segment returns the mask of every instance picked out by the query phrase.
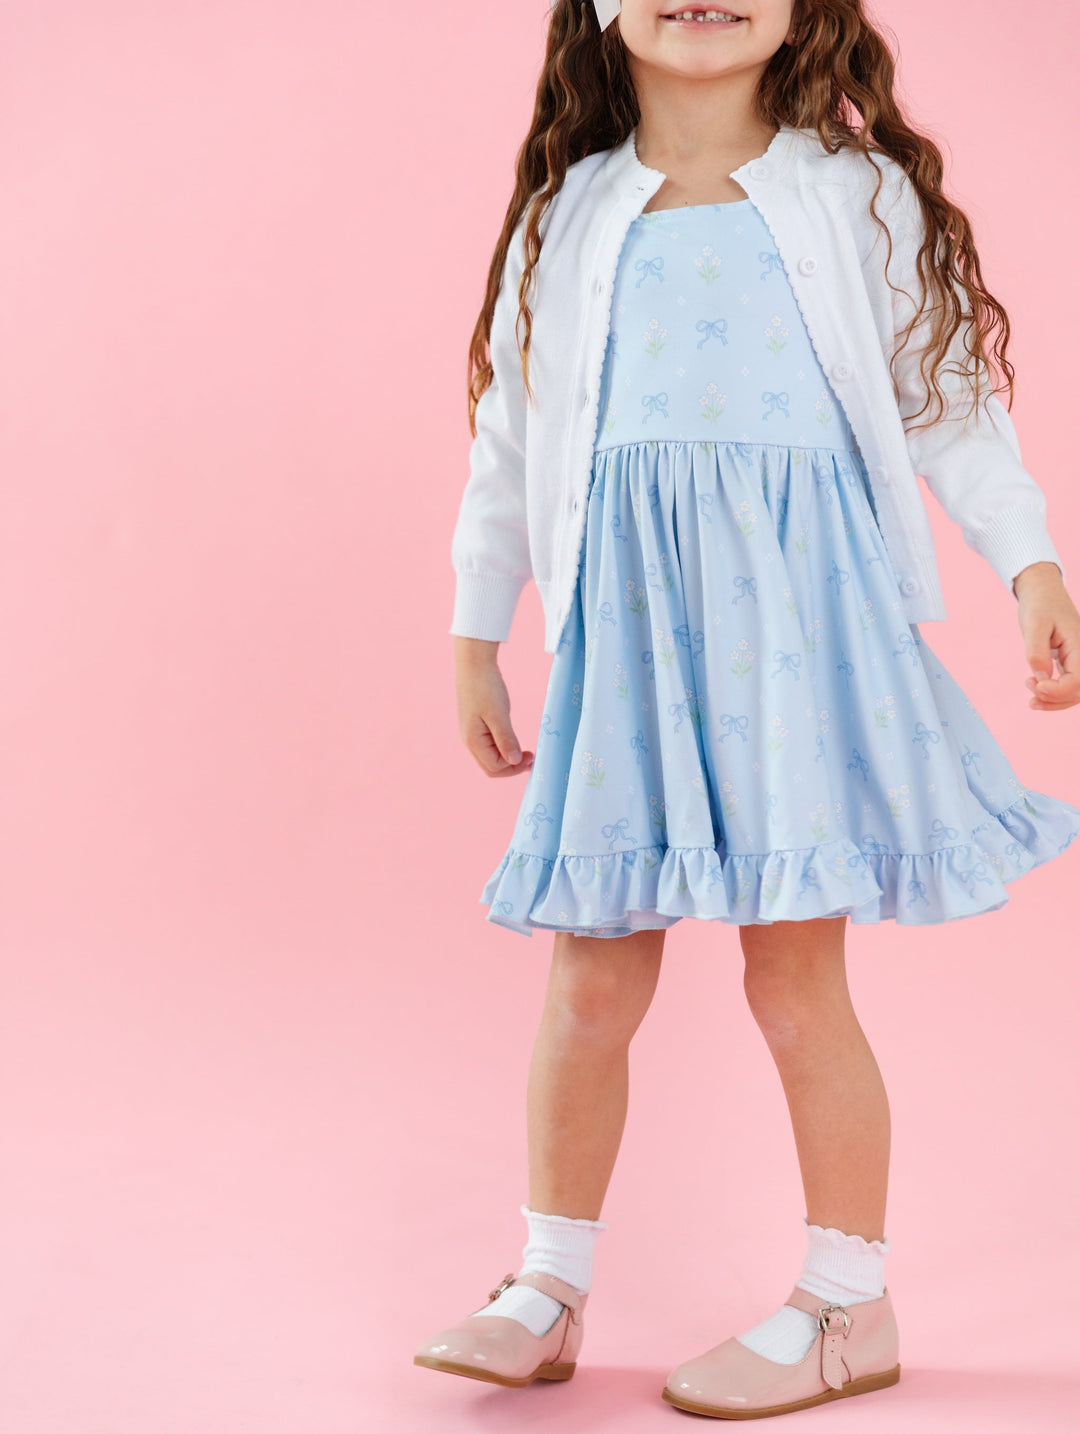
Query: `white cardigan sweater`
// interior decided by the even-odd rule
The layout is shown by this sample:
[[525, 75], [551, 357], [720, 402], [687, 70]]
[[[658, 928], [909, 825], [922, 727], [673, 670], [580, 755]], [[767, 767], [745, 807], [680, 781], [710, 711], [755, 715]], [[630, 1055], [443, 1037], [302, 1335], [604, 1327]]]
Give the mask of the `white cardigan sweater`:
[[[901, 401], [898, 407], [887, 367], [921, 291], [914, 259], [925, 232], [917, 193], [901, 166], [885, 155], [873, 155], [884, 181], [875, 202], [893, 240], [888, 276], [912, 298], [892, 292], [885, 280], [886, 239], [868, 211], [875, 170], [855, 151], [827, 152], [814, 131], [784, 125], [761, 156], [732, 172], [770, 229], [819, 360], [845, 413], [870, 475], [873, 504], [910, 623], [946, 617], [929, 519], [916, 476], [920, 475], [970, 545], [988, 561], [1007, 585], [1030, 563], [1048, 559], [1065, 569], [1047, 531], [1045, 494], [1023, 466], [1012, 419], [995, 394], [984, 394], [976, 420], [969, 395], [955, 375], [940, 374], [951, 411], [932, 425], [906, 436], [902, 422], [924, 402], [917, 370], [930, 323], [925, 315], [897, 361]], [[523, 269], [522, 222], [513, 234], [489, 338], [494, 381], [478, 401], [470, 467], [450, 547], [456, 583], [451, 634], [505, 642], [521, 592], [531, 575], [542, 597], [546, 651], [554, 654], [571, 607], [581, 554], [603, 365], [617, 262], [628, 228], [667, 176], [639, 162], [633, 132], [619, 145], [576, 161], [540, 223], [543, 245], [529, 302], [534, 315], [530, 367], [534, 406], [525, 395], [515, 330], [518, 284]], [[963, 355], [961, 324], [951, 353]]]

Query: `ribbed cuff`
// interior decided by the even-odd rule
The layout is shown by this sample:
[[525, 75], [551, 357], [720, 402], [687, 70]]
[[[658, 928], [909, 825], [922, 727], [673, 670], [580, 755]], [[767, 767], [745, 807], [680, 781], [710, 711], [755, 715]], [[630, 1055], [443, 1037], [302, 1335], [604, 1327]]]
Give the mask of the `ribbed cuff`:
[[972, 535], [971, 544], [991, 565], [1011, 591], [1013, 579], [1025, 567], [1035, 562], [1048, 561], [1056, 563], [1065, 577], [1064, 564], [1049, 534], [1043, 510], [1037, 506], [1023, 504], [1001, 509], [991, 522]]
[[588, 1219], [533, 1211], [524, 1203], [519, 1209], [526, 1217], [574, 1226], [578, 1226], [601, 1230], [611, 1228], [606, 1222], [599, 1220], [594, 1221]]
[[524, 1262], [520, 1274], [526, 1271], [552, 1274], [567, 1281], [584, 1295], [591, 1288], [593, 1249], [600, 1232], [609, 1228], [606, 1222], [535, 1212], [523, 1203], [520, 1208], [528, 1223], [528, 1240], [523, 1251]]
[[800, 1287], [820, 1297], [841, 1304], [880, 1297], [884, 1290], [884, 1258], [890, 1248], [889, 1239], [868, 1241], [856, 1234], [847, 1234], [834, 1227], [825, 1227], [809, 1224], [804, 1217], [808, 1243], [804, 1265], [797, 1282]]
[[529, 578], [502, 574], [486, 570], [464, 570], [457, 573], [452, 622], [449, 631], [453, 635], [503, 642], [508, 639], [512, 621], [520, 595]]

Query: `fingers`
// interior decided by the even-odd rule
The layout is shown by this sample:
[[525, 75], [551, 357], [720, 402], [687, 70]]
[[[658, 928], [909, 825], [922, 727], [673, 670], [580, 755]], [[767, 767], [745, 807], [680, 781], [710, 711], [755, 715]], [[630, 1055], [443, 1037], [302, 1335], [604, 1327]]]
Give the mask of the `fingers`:
[[[1028, 706], [1042, 710], [1058, 710], [1080, 704], [1080, 633], [1071, 625], [1062, 630], [1055, 627], [1040, 641], [1030, 644], [1029, 661], [1034, 675], [1025, 680], [1031, 694]], [[1057, 659], [1059, 671], [1057, 676], [1053, 675], [1053, 657]], [[1056, 638], [1057, 646], [1050, 645]]]
[[1033, 694], [1028, 703], [1029, 707], [1039, 710], [1063, 710], [1080, 704], [1080, 691], [1075, 688], [1069, 690], [1053, 687], [1049, 690], [1044, 690], [1044, 684], [1039, 683], [1037, 690], [1032, 688]]
[[487, 718], [490, 734], [502, 761], [514, 766], [522, 761], [522, 751], [508, 719], [492, 715]]
[[458, 696], [462, 738], [471, 754], [488, 776], [514, 775], [530, 771], [535, 754], [523, 751], [511, 725], [509, 697], [497, 663], [489, 659], [481, 662], [462, 661], [458, 668]]
[[511, 777], [531, 770], [533, 764], [534, 754], [530, 752], [524, 752], [519, 763], [512, 765], [508, 764], [487, 774], [496, 777]]
[[477, 730], [472, 735], [467, 745], [473, 756], [488, 775], [495, 776], [515, 775], [532, 769], [534, 752], [523, 752], [511, 728], [505, 722], [479, 717]]

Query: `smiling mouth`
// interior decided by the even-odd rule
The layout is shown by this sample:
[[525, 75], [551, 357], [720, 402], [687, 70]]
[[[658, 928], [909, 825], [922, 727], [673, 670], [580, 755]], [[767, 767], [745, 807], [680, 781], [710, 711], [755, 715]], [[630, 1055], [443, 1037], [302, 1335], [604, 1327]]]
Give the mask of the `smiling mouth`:
[[689, 22], [722, 26], [733, 26], [746, 18], [725, 10], [702, 4], [697, 5], [693, 4], [661, 17], [666, 21], [680, 23]]

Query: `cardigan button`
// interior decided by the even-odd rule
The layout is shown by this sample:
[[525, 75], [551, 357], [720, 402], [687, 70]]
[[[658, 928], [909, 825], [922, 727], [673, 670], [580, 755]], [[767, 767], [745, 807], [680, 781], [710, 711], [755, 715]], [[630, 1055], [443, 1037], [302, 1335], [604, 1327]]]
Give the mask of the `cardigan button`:
[[873, 479], [883, 486], [889, 485], [890, 477], [888, 471], [884, 466], [878, 465], [871, 470], [871, 475]]
[[799, 260], [797, 267], [802, 274], [807, 275], [811, 275], [817, 270], [818, 264], [817, 260], [812, 256], [806, 256]]
[[834, 364], [831, 371], [833, 377], [838, 380], [843, 380], [849, 378], [852, 372], [852, 367], [847, 363], [842, 361]]
[[753, 179], [764, 179], [768, 177], [770, 172], [768, 164], [760, 161], [756, 161], [750, 165], [748, 172]]
[[919, 584], [914, 578], [906, 578], [900, 583], [901, 591], [906, 595], [911, 595], [918, 592], [920, 588]]

